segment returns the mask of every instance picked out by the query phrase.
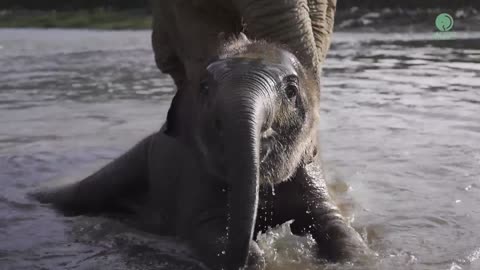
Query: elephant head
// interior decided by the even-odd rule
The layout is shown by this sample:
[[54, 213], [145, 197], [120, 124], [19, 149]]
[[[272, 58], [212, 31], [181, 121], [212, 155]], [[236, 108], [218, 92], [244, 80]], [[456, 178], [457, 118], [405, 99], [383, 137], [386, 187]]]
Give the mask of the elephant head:
[[244, 37], [227, 44], [218, 57], [207, 66], [205, 75], [202, 81], [198, 83], [198, 94], [192, 116], [193, 127], [191, 140], [197, 153], [210, 174], [226, 180], [229, 190], [229, 212], [227, 253], [229, 257], [228, 263], [234, 266], [244, 265], [248, 251], [249, 242], [252, 236], [256, 215], [259, 189], [259, 185], [276, 183], [287, 180], [301, 164], [309, 161], [316, 146], [318, 114], [318, 87], [313, 72], [304, 68], [293, 54], [276, 46], [262, 42], [251, 42]]

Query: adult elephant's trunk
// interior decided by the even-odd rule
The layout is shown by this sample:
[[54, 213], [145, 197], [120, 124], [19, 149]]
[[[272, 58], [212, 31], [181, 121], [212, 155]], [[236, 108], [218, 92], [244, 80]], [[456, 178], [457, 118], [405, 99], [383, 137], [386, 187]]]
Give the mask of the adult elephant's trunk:
[[233, 0], [233, 4], [241, 16], [246, 27], [247, 36], [256, 39], [264, 39], [268, 41], [287, 45], [297, 57], [304, 66], [319, 72], [320, 68], [319, 64], [323, 62], [330, 45], [330, 39], [333, 29], [334, 18], [337, 0], [285, 0], [281, 1], [273, 0]]
[[265, 120], [266, 98], [262, 97], [261, 90], [252, 87], [247, 89], [243, 88], [232, 92], [237, 93], [224, 104], [228, 109], [224, 111], [221, 126], [226, 161], [227, 177], [230, 190], [228, 199], [230, 214], [228, 224], [227, 269], [238, 269], [245, 265], [248, 255], [249, 245], [253, 233], [257, 210], [259, 187], [259, 177], [260, 133]]

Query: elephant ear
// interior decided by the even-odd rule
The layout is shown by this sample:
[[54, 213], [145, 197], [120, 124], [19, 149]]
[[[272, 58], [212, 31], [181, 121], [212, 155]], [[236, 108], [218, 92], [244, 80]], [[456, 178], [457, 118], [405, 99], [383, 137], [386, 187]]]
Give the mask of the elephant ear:
[[329, 49], [331, 42], [331, 36], [333, 32], [334, 20], [336, 8], [336, 4], [337, 0], [308, 0], [309, 11], [312, 27], [315, 43], [317, 50], [318, 60], [321, 64], [324, 60]]

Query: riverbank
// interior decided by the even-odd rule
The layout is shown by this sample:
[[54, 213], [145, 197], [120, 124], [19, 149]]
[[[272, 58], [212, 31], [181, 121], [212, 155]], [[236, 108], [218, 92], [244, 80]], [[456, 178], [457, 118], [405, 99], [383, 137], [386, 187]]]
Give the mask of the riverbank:
[[100, 9], [91, 11], [86, 10], [74, 11], [42, 11], [20, 10], [14, 10], [0, 11], [0, 28], [74, 28], [107, 29], [111, 30], [116, 29], [147, 29], [151, 28], [151, 16], [142, 10], [118, 11], [114, 11]]
[[[424, 32], [437, 31], [434, 23], [437, 15], [446, 12], [454, 18], [454, 31], [480, 31], [480, 12], [474, 8], [450, 9], [401, 9], [397, 8], [371, 9], [354, 7], [337, 11], [335, 25], [335, 31], [390, 32]], [[65, 28], [112, 29], [151, 29], [151, 16], [144, 10], [137, 10], [119, 11], [98, 9], [91, 11], [84, 10], [76, 11], [44, 11], [16, 10], [0, 11], [0, 28]]]

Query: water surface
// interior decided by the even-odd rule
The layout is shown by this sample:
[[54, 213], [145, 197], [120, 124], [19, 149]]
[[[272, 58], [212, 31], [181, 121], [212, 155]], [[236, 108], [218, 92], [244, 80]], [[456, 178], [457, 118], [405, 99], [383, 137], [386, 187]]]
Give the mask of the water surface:
[[[322, 153], [329, 182], [342, 209], [379, 257], [377, 262], [369, 265], [337, 265], [318, 262], [311, 255], [314, 250], [311, 239], [292, 236], [286, 225], [260, 236], [260, 243], [271, 269], [475, 269], [480, 267], [480, 128], [480, 33], [456, 33], [440, 36], [432, 33], [402, 34], [336, 33], [324, 71], [321, 107], [321, 129]], [[43, 183], [57, 179], [78, 180], [120, 154], [142, 138], [161, 127], [174, 92], [172, 80], [158, 71], [154, 64], [149, 31], [11, 30], [1, 29], [0, 37], [0, 269], [197, 269], [201, 267], [186, 246], [172, 238], [152, 235], [137, 231], [120, 222], [100, 217], [62, 217], [50, 209], [25, 198], [25, 193]]]

